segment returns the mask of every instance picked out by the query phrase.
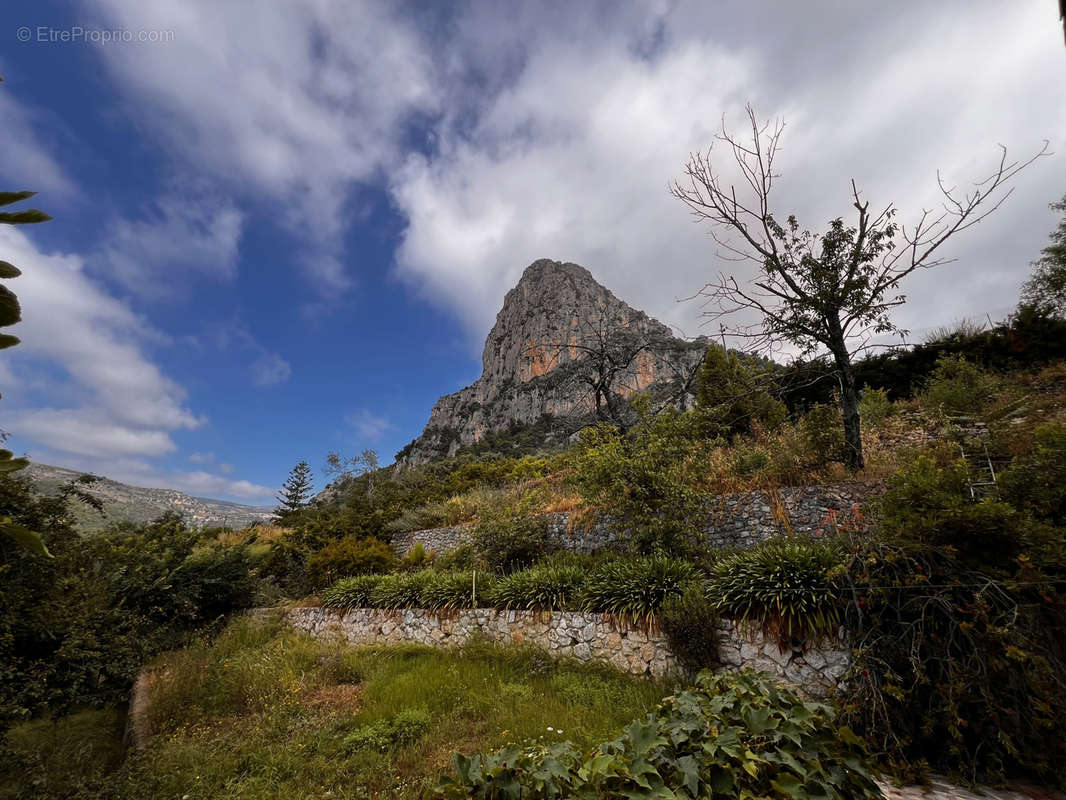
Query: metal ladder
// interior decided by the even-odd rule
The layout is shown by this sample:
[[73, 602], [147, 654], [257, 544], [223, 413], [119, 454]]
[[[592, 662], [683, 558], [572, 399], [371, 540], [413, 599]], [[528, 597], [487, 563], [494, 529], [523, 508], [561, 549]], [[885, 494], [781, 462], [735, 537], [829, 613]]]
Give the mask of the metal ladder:
[[968, 416], [956, 416], [948, 418], [959, 430], [961, 440], [959, 444], [960, 455], [966, 467], [967, 483], [972, 501], [993, 494], [997, 481], [996, 461], [1009, 461], [1009, 459], [995, 459], [989, 452], [987, 444], [988, 431], [985, 425]]

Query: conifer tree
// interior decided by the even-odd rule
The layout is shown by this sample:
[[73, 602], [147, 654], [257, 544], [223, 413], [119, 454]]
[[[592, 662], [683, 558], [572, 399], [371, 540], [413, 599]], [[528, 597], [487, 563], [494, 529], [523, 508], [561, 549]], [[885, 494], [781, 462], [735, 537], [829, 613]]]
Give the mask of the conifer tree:
[[275, 514], [276, 521], [282, 522], [306, 506], [313, 490], [313, 479], [311, 469], [306, 461], [301, 461], [293, 468], [279, 493], [276, 497], [280, 504]]

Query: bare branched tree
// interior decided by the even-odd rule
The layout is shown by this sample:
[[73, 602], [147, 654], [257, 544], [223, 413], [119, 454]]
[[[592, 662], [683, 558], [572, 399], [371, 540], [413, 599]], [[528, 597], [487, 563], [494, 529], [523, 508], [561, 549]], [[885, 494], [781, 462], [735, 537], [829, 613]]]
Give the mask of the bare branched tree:
[[[705, 317], [719, 322], [724, 335], [740, 340], [742, 349], [767, 354], [790, 344], [806, 356], [828, 351], [837, 370], [849, 466], [856, 470], [863, 466], [857, 387], [852, 367], [853, 358], [870, 347], [874, 335], [907, 335], [890, 318], [890, 310], [907, 302], [898, 286], [910, 273], [950, 263], [942, 249], [947, 240], [993, 213], [1012, 192], [1011, 181], [1024, 169], [1048, 152], [1048, 144], [1025, 161], [1009, 161], [1002, 145], [997, 168], [966, 191], [947, 185], [938, 171], [937, 178], [942, 201], [938, 209], [923, 209], [912, 226], [896, 223], [896, 208], [891, 204], [873, 212], [853, 180], [850, 187], [856, 221], [850, 226], [837, 217], [821, 235], [802, 228], [794, 215], [781, 222], [771, 210], [771, 196], [776, 178], [775, 161], [785, 124], [760, 122], [750, 104], [747, 108], [750, 140], [733, 135], [724, 126], [706, 152], [692, 155], [685, 166], [683, 178], [671, 184], [671, 194], [686, 204], [698, 222], [709, 222], [721, 258], [757, 264], [754, 277], [744, 281], [722, 273], [695, 296], [705, 298]], [[722, 153], [739, 167], [742, 180], [737, 187], [724, 181], [718, 157]], [[761, 318], [755, 323], [731, 323], [726, 320], [736, 313]]]
[[[631, 425], [635, 417], [627, 400], [643, 388], [639, 382], [638, 366], [640, 358], [645, 352], [655, 351], [657, 365], [669, 374], [658, 379], [663, 389], [673, 386], [673, 391], [659, 399], [658, 407], [683, 405], [685, 398], [695, 393], [695, 384], [702, 360], [679, 347], [674, 353], [664, 339], [640, 328], [620, 324], [604, 306], [598, 309], [599, 313], [572, 322], [569, 318], [557, 320], [556, 328], [561, 331], [568, 330], [568, 335], [559, 340], [533, 346], [525, 354], [530, 357], [545, 358], [551, 369], [563, 368], [570, 383], [580, 388], [580, 400], [574, 413], [583, 413], [584, 408], [591, 408], [597, 420], [610, 423], [624, 429]], [[540, 309], [549, 320], [559, 316], [556, 310]], [[570, 357], [565, 364], [560, 364], [564, 351]]]

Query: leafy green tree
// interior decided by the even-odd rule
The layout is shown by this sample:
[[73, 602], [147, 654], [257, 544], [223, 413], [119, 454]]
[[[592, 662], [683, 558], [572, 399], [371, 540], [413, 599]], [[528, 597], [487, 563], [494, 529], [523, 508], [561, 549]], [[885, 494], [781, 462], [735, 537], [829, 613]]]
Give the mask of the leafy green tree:
[[785, 420], [787, 413], [785, 406], [768, 392], [769, 376], [747, 365], [735, 352], [712, 344], [707, 351], [697, 378], [697, 402], [711, 433], [727, 436], [748, 431], [754, 421], [768, 429], [776, 428]]
[[1022, 303], [1032, 306], [1058, 317], [1066, 317], [1066, 196], [1058, 202], [1050, 204], [1050, 209], [1065, 213], [1057, 227], [1051, 234], [1051, 243], [1041, 251], [1041, 258], [1034, 262], [1032, 275], [1022, 288]]
[[691, 539], [698, 536], [707, 513], [700, 495], [683, 476], [685, 461], [693, 455], [692, 439], [699, 438], [696, 415], [668, 408], [659, 414], [645, 412], [640, 423], [624, 433], [609, 423], [583, 429], [574, 459], [574, 482], [589, 503], [612, 520], [613, 527], [625, 535], [632, 550], [643, 554], [659, 550], [685, 550]]
[[868, 349], [872, 336], [891, 334], [903, 336], [907, 333], [893, 322], [889, 313], [907, 300], [898, 287], [911, 273], [949, 263], [941, 249], [951, 237], [984, 219], [1005, 200], [1013, 177], [1047, 152], [1047, 145], [1028, 160], [1007, 162], [1005, 148], [995, 171], [965, 192], [939, 182], [944, 202], [938, 211], [923, 211], [912, 226], [897, 224], [892, 204], [873, 212], [852, 181], [851, 194], [857, 215], [855, 225], [846, 225], [841, 217], [831, 220], [825, 234], [803, 229], [794, 215], [781, 222], [771, 209], [772, 188], [778, 176], [774, 163], [784, 123], [760, 123], [749, 105], [750, 141], [730, 134], [725, 128], [715, 139], [731, 156], [745, 179], [740, 186], [727, 185], [712, 148], [692, 156], [685, 167], [685, 183], [675, 181], [670, 192], [689, 207], [697, 221], [709, 222], [724, 259], [753, 262], [756, 274], [747, 281], [722, 274], [699, 291], [708, 300], [710, 319], [721, 319], [739, 312], [744, 321], [722, 328], [723, 334], [738, 337], [750, 349], [769, 351], [788, 345], [805, 356], [828, 352], [838, 377], [848, 465], [855, 470], [863, 467], [858, 388], [852, 361]]
[[310, 465], [305, 461], [301, 461], [292, 470], [276, 498], [280, 504], [275, 516], [279, 522], [283, 522], [297, 512], [306, 507], [313, 491], [313, 480]]

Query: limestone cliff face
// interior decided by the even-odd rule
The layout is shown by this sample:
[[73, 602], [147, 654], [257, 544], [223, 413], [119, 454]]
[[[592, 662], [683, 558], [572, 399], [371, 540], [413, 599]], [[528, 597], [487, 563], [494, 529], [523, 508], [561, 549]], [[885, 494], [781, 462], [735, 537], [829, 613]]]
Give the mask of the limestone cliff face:
[[451, 454], [488, 436], [554, 419], [556, 434], [576, 428], [596, 414], [596, 384], [605, 385], [611, 397], [626, 399], [641, 391], [660, 397], [676, 396], [683, 405], [688, 400], [686, 391], [706, 347], [706, 340], [686, 341], [674, 337], [668, 327], [619, 300], [582, 266], [543, 259], [528, 266], [518, 284], [508, 292], [484, 346], [482, 376], [471, 386], [441, 398], [434, 406], [424, 433], [396, 456], [399, 464], [413, 465]]

